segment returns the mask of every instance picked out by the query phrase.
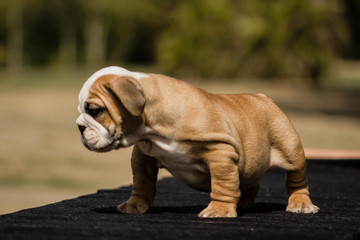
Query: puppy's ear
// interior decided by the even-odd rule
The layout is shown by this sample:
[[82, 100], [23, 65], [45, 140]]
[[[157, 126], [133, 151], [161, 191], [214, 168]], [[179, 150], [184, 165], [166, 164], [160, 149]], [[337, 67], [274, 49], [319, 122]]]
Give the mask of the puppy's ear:
[[120, 77], [112, 81], [107, 84], [106, 88], [111, 91], [114, 95], [131, 115], [135, 116], [139, 116], [142, 114], [145, 104], [145, 99], [142, 88], [136, 79], [129, 77]]

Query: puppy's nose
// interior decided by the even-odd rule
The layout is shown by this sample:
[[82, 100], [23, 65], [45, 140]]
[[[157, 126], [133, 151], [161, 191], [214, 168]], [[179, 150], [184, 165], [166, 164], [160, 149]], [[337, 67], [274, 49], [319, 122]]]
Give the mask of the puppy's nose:
[[85, 131], [86, 127], [81, 125], [78, 126], [80, 133], [81, 131], [81, 134]]

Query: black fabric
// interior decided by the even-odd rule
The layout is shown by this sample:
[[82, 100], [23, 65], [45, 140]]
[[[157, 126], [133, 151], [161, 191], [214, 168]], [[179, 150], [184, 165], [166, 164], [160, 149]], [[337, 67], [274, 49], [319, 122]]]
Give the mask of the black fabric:
[[325, 161], [308, 161], [308, 177], [312, 200], [322, 210], [317, 214], [294, 214], [285, 212], [287, 197], [285, 187], [285, 172], [279, 169], [272, 169], [263, 177], [260, 190], [253, 207], [246, 211], [239, 210], [239, 217], [232, 219], [201, 219], [196, 216], [209, 203], [209, 194], [196, 191], [189, 188], [171, 178], [159, 181], [155, 206], [149, 213], [142, 215], [133, 215], [116, 213], [116, 205], [128, 199], [131, 190], [130, 186], [112, 190], [101, 190], [93, 194], [37, 208], [25, 210], [12, 214], [0, 216], [0, 239], [151, 239], [296, 239], [360, 239], [360, 161]]

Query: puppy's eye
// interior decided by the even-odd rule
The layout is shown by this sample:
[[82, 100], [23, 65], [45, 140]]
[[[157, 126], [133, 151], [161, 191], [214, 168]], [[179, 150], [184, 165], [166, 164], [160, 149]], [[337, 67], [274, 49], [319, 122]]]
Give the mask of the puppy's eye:
[[98, 116], [100, 114], [105, 111], [105, 108], [99, 107], [97, 106], [95, 107], [88, 104], [85, 109], [86, 110], [86, 114], [87, 113], [94, 118]]
[[102, 108], [97, 108], [95, 109], [88, 109], [87, 113], [94, 118], [98, 116], [98, 115], [104, 111], [104, 109]]

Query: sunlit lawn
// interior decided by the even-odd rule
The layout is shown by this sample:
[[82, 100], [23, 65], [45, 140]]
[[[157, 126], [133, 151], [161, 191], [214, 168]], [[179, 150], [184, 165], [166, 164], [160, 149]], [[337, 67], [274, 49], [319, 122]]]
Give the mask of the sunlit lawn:
[[[91, 75], [93, 71], [81, 69], [64, 71], [58, 70], [34, 70], [19, 74], [10, 74], [0, 73], [0, 124], [1, 128], [0, 137], [0, 214], [40, 205], [96, 191], [100, 188], [112, 188], [131, 183], [130, 157], [131, 149], [127, 149], [101, 154], [90, 152], [82, 146], [75, 123], [77, 116], [77, 95], [84, 81]], [[328, 115], [314, 111], [292, 111], [290, 106], [302, 103], [312, 105], [311, 99], [320, 100], [317, 96], [320, 92], [308, 91], [302, 87], [293, 88], [291, 85], [262, 83], [257, 81], [210, 83], [195, 81], [196, 85], [213, 92], [231, 93], [236, 92], [262, 92], [285, 104], [287, 113], [301, 136], [305, 147], [322, 148], [360, 149], [360, 118], [340, 115]], [[349, 82], [356, 87], [360, 86], [360, 73], [341, 84], [333, 80], [332, 85], [349, 87]], [[338, 100], [334, 100], [328, 99], [329, 103]], [[305, 102], [303, 98], [310, 99]]]

